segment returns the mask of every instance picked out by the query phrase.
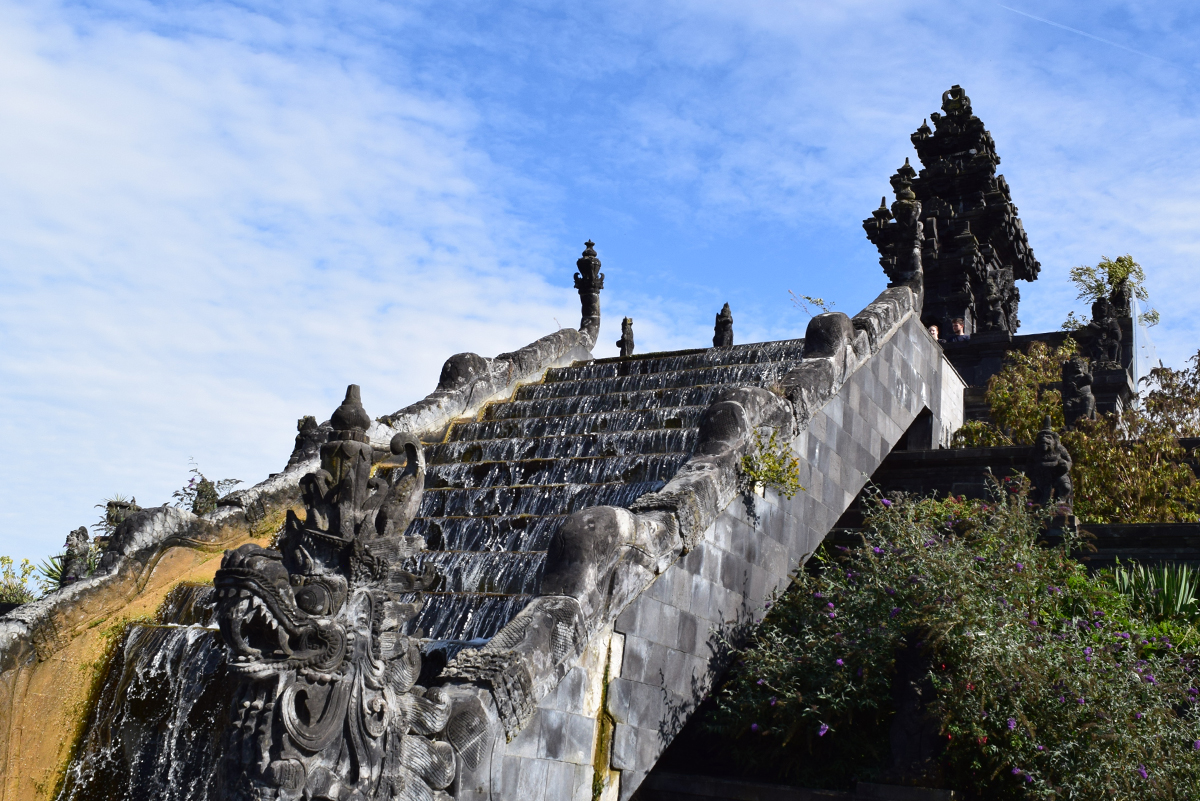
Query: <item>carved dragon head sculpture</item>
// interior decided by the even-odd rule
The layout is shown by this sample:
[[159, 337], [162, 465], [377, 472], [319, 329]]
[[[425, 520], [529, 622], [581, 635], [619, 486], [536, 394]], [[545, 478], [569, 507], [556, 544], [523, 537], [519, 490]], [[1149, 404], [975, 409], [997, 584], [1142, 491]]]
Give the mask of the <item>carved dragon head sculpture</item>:
[[366, 431], [371, 422], [361, 405], [358, 386], [352, 385], [331, 420], [333, 431], [321, 450], [321, 468], [300, 480], [305, 519], [289, 511], [276, 551], [250, 544], [226, 553], [215, 579], [219, 626], [227, 647], [227, 668], [239, 681], [226, 748], [223, 797], [250, 799], [335, 799], [339, 801], [443, 798], [455, 775], [455, 752], [449, 742], [433, 738], [445, 729], [451, 713], [449, 697], [438, 688], [424, 689], [416, 684], [422, 666], [418, 642], [403, 631], [422, 606], [419, 594], [438, 580], [433, 571], [413, 572], [414, 556], [425, 547], [422, 538], [404, 536], [421, 503], [425, 470], [420, 442], [402, 433], [391, 442], [392, 458], [373, 475], [373, 453]]

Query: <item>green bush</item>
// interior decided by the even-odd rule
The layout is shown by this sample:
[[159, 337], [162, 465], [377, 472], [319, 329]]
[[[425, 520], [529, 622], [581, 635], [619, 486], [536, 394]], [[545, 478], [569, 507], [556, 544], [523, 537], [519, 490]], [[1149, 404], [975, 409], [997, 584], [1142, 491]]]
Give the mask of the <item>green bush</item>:
[[37, 568], [27, 559], [22, 560], [19, 570], [14, 568], [14, 560], [8, 556], [0, 556], [0, 603], [11, 603], [22, 604], [33, 600], [38, 596], [27, 586], [27, 582]]
[[797, 492], [805, 490], [799, 480], [799, 462], [788, 444], [778, 440], [776, 432], [772, 430], [768, 438], [764, 439], [760, 432], [755, 431], [755, 447], [753, 452], [743, 457], [742, 464], [743, 477], [753, 490], [754, 484], [761, 484], [774, 489], [790, 500]]
[[1200, 798], [1200, 721], [1193, 706], [1198, 693], [1194, 655], [1179, 646], [1197, 639], [1187, 620], [1149, 618], [1106, 577], [1092, 577], [1067, 554], [1077, 543], [1069, 536], [1060, 548], [1035, 543], [1045, 519], [1028, 505], [1023, 487], [1012, 480], [997, 501], [877, 499], [869, 509], [862, 546], [837, 548], [819, 559], [816, 571], [797, 574], [791, 588], [774, 603], [718, 696], [719, 706], [709, 723], [729, 741], [744, 765], [791, 780], [835, 786], [868, 776], [888, 755], [887, 731], [892, 712], [892, 677], [898, 651], [908, 643], [929, 660], [934, 696], [929, 707], [946, 742], [941, 764], [946, 782], [969, 797], [1058, 799], [1143, 798]]

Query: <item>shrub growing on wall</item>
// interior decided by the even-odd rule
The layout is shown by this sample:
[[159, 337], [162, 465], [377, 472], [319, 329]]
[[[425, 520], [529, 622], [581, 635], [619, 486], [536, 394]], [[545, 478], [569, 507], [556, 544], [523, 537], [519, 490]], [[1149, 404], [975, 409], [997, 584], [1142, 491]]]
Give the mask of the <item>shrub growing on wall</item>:
[[1200, 716], [1196, 714], [1197, 663], [1186, 643], [1196, 643], [1195, 631], [1185, 622], [1146, 620], [1107, 577], [1092, 577], [1068, 555], [1069, 541], [1054, 549], [1035, 544], [1043, 521], [1013, 481], [1000, 501], [922, 500], [877, 501], [869, 512], [862, 546], [837, 548], [821, 560], [817, 572], [797, 574], [793, 587], [774, 604], [719, 695], [719, 708], [711, 722], [733, 745], [744, 763], [794, 779], [834, 785], [870, 775], [870, 765], [888, 754], [887, 729], [892, 713], [892, 676], [898, 654], [907, 647], [927, 662], [934, 695], [928, 709], [944, 747], [940, 762], [947, 785], [979, 798], [1200, 798]]

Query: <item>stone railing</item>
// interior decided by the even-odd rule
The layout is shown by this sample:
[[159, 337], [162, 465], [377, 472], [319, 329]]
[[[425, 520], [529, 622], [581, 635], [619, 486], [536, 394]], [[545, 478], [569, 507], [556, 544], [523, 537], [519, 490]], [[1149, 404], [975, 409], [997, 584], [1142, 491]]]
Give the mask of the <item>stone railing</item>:
[[490, 692], [506, 736], [511, 740], [531, 717], [539, 701], [553, 689], [583, 653], [594, 635], [611, 625], [624, 608], [680, 557], [691, 550], [727, 506], [741, 493], [741, 460], [755, 445], [755, 432], [778, 431], [789, 442], [806, 428], [813, 415], [835, 396], [851, 374], [872, 357], [914, 312], [915, 298], [907, 286], [887, 290], [852, 319], [841, 313], [820, 314], [809, 321], [802, 361], [785, 375], [776, 388], [740, 387], [726, 391], [703, 412], [695, 453], [663, 489], [640, 497], [629, 509], [601, 505], [576, 512], [565, 521], [551, 544], [540, 595], [482, 648], [463, 650], [443, 671], [444, 679], [485, 687]]

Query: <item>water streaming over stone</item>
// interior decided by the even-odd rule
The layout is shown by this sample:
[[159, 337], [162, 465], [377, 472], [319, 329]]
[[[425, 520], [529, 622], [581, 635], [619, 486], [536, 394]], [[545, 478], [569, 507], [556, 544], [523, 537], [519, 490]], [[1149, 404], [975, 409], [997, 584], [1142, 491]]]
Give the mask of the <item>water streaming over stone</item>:
[[224, 647], [215, 625], [214, 592], [211, 586], [180, 585], [164, 603], [159, 623], [132, 625], [113, 656], [79, 752], [70, 765], [59, 799], [85, 801], [187, 801], [217, 797], [213, 784], [221, 739], [225, 736], [229, 702], [224, 673]]
[[644, 493], [661, 489], [692, 453], [699, 417], [721, 389], [731, 385], [767, 386], [780, 378], [801, 356], [803, 340], [790, 341], [602, 360], [550, 370], [543, 382], [522, 387], [510, 402], [492, 404], [478, 419], [454, 425], [445, 442], [427, 446], [426, 491], [419, 516], [407, 533], [424, 536], [430, 551], [420, 557], [420, 565], [433, 564], [444, 578], [437, 594], [426, 594], [424, 608], [408, 629], [437, 641], [490, 638], [538, 592], [548, 543], [559, 525], [572, 512], [594, 505], [627, 506]]
[[[424, 537], [428, 550], [415, 557], [417, 574], [429, 564], [441, 578], [433, 590], [397, 599], [423, 603], [407, 631], [426, 638], [426, 669], [434, 672], [463, 646], [483, 644], [538, 594], [548, 546], [556, 530], [570, 513], [593, 505], [627, 506], [644, 493], [660, 489], [691, 455], [700, 414], [724, 386], [772, 384], [800, 358], [803, 340], [780, 342], [610, 359], [550, 370], [543, 382], [522, 387], [511, 401], [490, 405], [478, 419], [453, 426], [444, 442], [427, 445], [426, 489], [419, 514], [406, 533]], [[230, 692], [225, 665], [225, 650], [214, 622], [212, 587], [181, 586], [167, 598], [157, 623], [131, 626], [113, 658], [79, 752], [71, 764], [60, 800], [218, 799], [216, 762], [229, 724]]]

